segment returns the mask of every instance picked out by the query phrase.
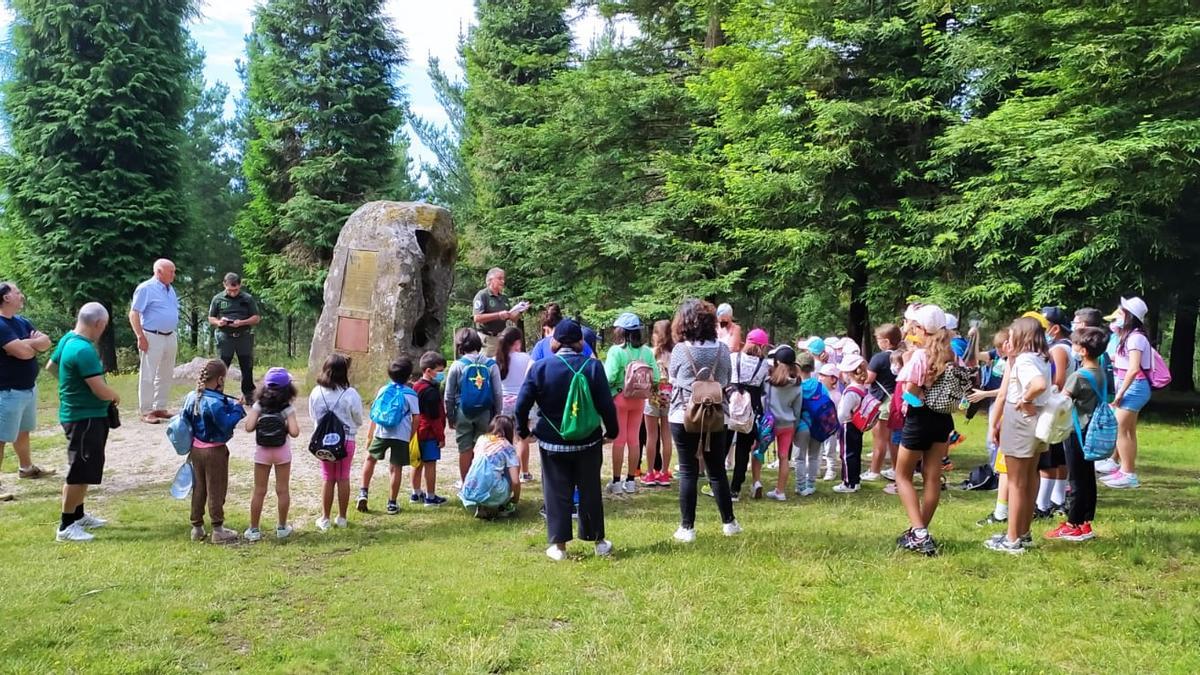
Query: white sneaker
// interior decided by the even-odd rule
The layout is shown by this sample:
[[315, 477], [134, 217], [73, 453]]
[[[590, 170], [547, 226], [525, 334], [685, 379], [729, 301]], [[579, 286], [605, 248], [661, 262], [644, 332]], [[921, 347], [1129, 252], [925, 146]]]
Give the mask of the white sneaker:
[[623, 484], [623, 488], [625, 493], [630, 494], [634, 494], [638, 492], [638, 488], [637, 484], [635, 480], [626, 480]]
[[816, 493], [815, 487], [815, 483], [811, 481], [805, 483], [805, 487], [800, 490], [799, 495], [803, 497], [811, 496]]
[[64, 529], [58, 530], [56, 534], [56, 542], [63, 542], [73, 541], [77, 542], [84, 542], [93, 540], [94, 536], [86, 531], [79, 524], [78, 520]]
[[289, 524], [284, 526], [276, 528], [276, 533], [277, 539], [281, 540], [286, 539], [293, 533], [293, 529]]
[[759, 481], [754, 481], [752, 488], [752, 493], [751, 495], [753, 499], [763, 499], [763, 484]]
[[680, 526], [673, 535], [675, 540], [684, 543], [691, 543], [695, 541], [696, 535], [694, 528], [685, 528]]
[[769, 500], [783, 501], [787, 500], [786, 494], [774, 489], [766, 493], [765, 498]]
[[834, 486], [833, 491], [837, 493], [854, 493], [858, 492], [860, 487], [859, 485], [851, 486], [841, 483], [839, 484]]
[[882, 474], [871, 471], [868, 471], [860, 474], [860, 480], [868, 482], [872, 482], [880, 480]]
[[894, 468], [888, 468], [881, 471], [881, 476], [885, 479], [889, 481], [894, 481], [896, 476]]
[[735, 521], [723, 525], [723, 534], [726, 536], [734, 536], [742, 532], [742, 529], [735, 519]]
[[1107, 458], [1095, 463], [1094, 467], [1095, 473], [1102, 473], [1106, 474], [1111, 473], [1119, 469], [1119, 464], [1111, 458]]
[[560, 562], [568, 558], [565, 549], [561, 549], [556, 545], [550, 545], [546, 550], [546, 555], [552, 560], [556, 562]]
[[335, 526], [339, 528], [347, 528], [348, 524], [347, 519], [343, 517], [338, 517], [334, 522]]
[[262, 538], [262, 533], [260, 528], [251, 527], [246, 530], [245, 531], [243, 536], [247, 542], [259, 542]]
[[609, 482], [607, 489], [608, 493], [614, 495], [620, 495], [625, 494], [624, 482], [619, 481]]
[[765, 466], [768, 470], [777, 470], [779, 467], [779, 460], [775, 460]]
[[316, 519], [315, 524], [318, 530], [322, 532], [327, 532], [331, 527], [331, 523], [330, 519], [324, 517], [320, 517]]
[[612, 553], [613, 547], [612, 542], [606, 539], [595, 544], [595, 552], [597, 556], [607, 556]]
[[831, 469], [827, 470], [822, 479], [824, 481], [831, 481], [835, 479], [836, 475], [834, 471]]
[[88, 529], [95, 529], [103, 527], [107, 524], [108, 521], [90, 514], [85, 513], [83, 517], [76, 522], [83, 528]]

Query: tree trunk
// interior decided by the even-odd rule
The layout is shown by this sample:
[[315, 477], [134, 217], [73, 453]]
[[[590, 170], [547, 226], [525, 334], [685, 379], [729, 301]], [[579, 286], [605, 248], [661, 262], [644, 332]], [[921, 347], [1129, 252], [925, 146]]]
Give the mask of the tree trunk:
[[287, 352], [289, 359], [295, 357], [295, 352], [293, 340], [293, 317], [289, 314], [286, 320], [286, 336]]
[[1198, 308], [1200, 308], [1200, 295], [1194, 290], [1185, 290], [1180, 292], [1177, 304], [1169, 365], [1172, 377], [1171, 391], [1191, 392], [1195, 390], [1194, 366]]
[[118, 366], [116, 352], [114, 323], [115, 319], [111, 303], [104, 303], [107, 310], [108, 310], [110, 319], [106, 328], [99, 340], [98, 349], [102, 364], [106, 372], [112, 372], [116, 371]]
[[863, 348], [863, 355], [870, 355], [870, 346], [863, 344], [869, 330], [869, 322], [868, 309], [863, 297], [866, 291], [868, 278], [865, 264], [861, 262], [855, 262], [851, 283], [851, 291], [850, 304], [847, 322], [847, 335]]
[[716, 47], [724, 45], [726, 41], [726, 37], [721, 25], [722, 15], [723, 14], [720, 2], [715, 0], [710, 2], [709, 11], [708, 23], [705, 42], [705, 49], [710, 50]]
[[189, 322], [191, 331], [190, 340], [191, 347], [195, 350], [198, 348], [198, 344], [200, 332], [200, 325], [201, 323], [198, 309], [194, 304], [190, 312]]

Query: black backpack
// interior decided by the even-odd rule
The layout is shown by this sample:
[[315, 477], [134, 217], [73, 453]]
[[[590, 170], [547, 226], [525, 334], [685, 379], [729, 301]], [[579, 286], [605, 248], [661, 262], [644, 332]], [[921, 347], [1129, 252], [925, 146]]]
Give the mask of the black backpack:
[[261, 413], [255, 427], [255, 433], [256, 445], [264, 447], [275, 448], [284, 446], [288, 439], [288, 431], [286, 419], [281, 412], [273, 412], [269, 413]]
[[998, 487], [998, 475], [989, 464], [981, 464], [973, 469], [967, 478], [960, 485], [960, 489], [965, 490], [996, 490]]
[[[331, 462], [343, 459], [347, 456], [346, 447], [346, 426], [334, 412], [334, 408], [345, 391], [345, 389], [335, 402], [334, 407], [330, 407], [326, 404], [327, 410], [318, 421], [311, 438], [309, 448], [310, 452], [320, 460]], [[322, 393], [322, 399], [324, 402], [324, 394]]]

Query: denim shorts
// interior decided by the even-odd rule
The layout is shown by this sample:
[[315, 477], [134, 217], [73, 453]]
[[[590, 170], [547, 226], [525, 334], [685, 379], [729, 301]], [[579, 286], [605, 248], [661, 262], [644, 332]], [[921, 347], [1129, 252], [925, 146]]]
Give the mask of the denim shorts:
[[36, 388], [27, 390], [0, 390], [0, 442], [10, 443], [15, 442], [20, 433], [33, 431], [36, 427], [36, 410], [37, 394]]
[[1139, 412], [1149, 401], [1151, 397], [1151, 388], [1147, 379], [1139, 378], [1133, 381], [1126, 391], [1119, 408], [1125, 410], [1135, 412]]

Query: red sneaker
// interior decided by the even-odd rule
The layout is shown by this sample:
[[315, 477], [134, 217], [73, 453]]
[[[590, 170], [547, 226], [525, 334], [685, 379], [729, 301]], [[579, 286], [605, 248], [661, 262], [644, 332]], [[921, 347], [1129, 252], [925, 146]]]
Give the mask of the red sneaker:
[[1063, 521], [1056, 529], [1046, 532], [1044, 536], [1047, 539], [1060, 539], [1068, 541], [1081, 541], [1077, 538], [1083, 534], [1079, 527]]
[[669, 471], [664, 470], [659, 472], [657, 476], [658, 480], [657, 485], [665, 487], [669, 487], [673, 479], [673, 474]]
[[1095, 536], [1090, 523], [1085, 523], [1075, 529], [1077, 530], [1069, 536], [1064, 535], [1062, 538], [1068, 541], [1077, 542], [1087, 541], [1094, 538]]
[[652, 470], [644, 475], [640, 478], [640, 481], [643, 486], [657, 486], [659, 483], [659, 473]]

